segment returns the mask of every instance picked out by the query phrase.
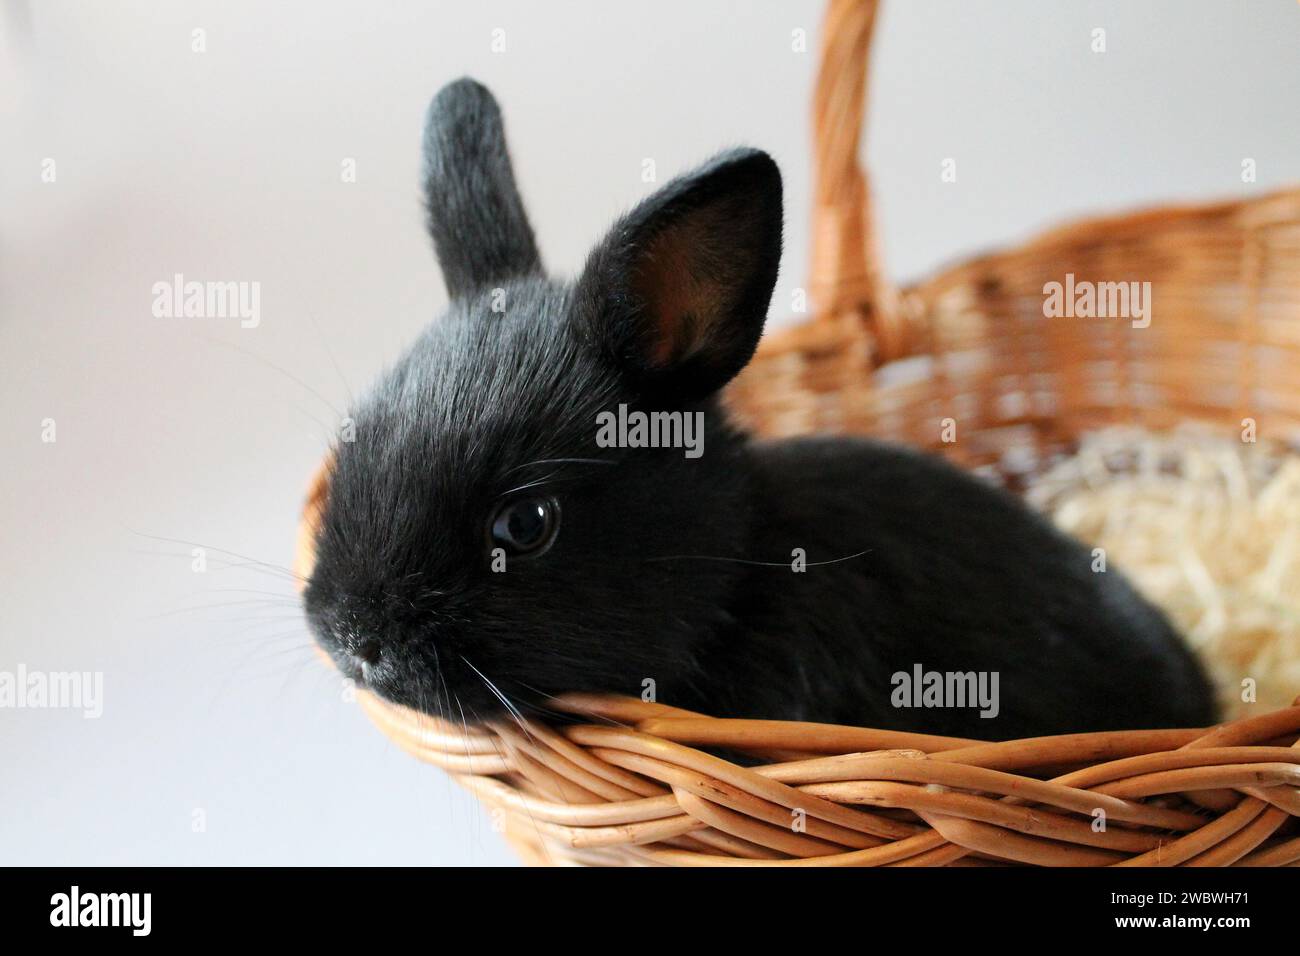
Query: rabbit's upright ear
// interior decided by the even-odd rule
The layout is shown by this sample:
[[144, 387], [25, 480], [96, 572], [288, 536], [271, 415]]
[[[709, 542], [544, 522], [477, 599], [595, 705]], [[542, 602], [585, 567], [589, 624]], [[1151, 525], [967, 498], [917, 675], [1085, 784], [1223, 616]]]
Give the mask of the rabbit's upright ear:
[[765, 152], [747, 149], [724, 153], [692, 173], [670, 182], [622, 219], [592, 253], [577, 286], [576, 315], [605, 350], [624, 369], [637, 375], [647, 388], [688, 400], [704, 396], [722, 387], [750, 360], [761, 335], [780, 263], [782, 221], [782, 183], [777, 165]]
[[499, 108], [490, 91], [472, 79], [463, 78], [447, 85], [434, 97], [427, 114], [423, 138], [424, 182], [428, 226], [449, 292], [453, 299], [510, 279], [541, 273], [542, 267], [533, 235], [513, 176]]

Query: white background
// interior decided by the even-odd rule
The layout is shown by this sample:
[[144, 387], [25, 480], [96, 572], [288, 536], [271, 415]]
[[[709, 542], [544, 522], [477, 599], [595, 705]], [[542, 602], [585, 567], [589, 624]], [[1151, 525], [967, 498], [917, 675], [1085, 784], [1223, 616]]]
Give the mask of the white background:
[[[0, 80], [0, 667], [104, 672], [104, 716], [95, 722], [70, 711], [0, 710], [0, 863], [500, 863], [512, 859], [477, 807], [442, 774], [397, 752], [340, 693], [338, 680], [313, 658], [285, 577], [237, 568], [191, 572], [189, 541], [287, 565], [303, 486], [351, 389], [359, 389], [442, 309], [445, 294], [421, 228], [417, 183], [419, 124], [428, 98], [444, 82], [468, 72], [492, 86], [504, 106], [519, 179], [549, 268], [571, 274], [614, 215], [646, 193], [641, 162], [652, 158], [664, 179], [726, 146], [748, 142], [771, 151], [786, 173], [788, 251], [772, 314], [779, 321], [805, 277], [809, 187], [809, 103], [821, 4], [809, 2], [289, 3], [5, 2]], [[868, 145], [890, 270], [905, 280], [988, 246], [1018, 241], [1064, 217], [1163, 201], [1256, 194], [1300, 178], [1300, 6], [1293, 1], [964, 2], [887, 3], [877, 36]], [[261, 326], [240, 330], [237, 319], [155, 319], [152, 285], [179, 272], [192, 279], [261, 282]], [[1257, 160], [1259, 182], [1239, 181], [1244, 157]], [[792, 30], [808, 30], [810, 53], [792, 52]], [[939, 181], [943, 158], [956, 158], [958, 182]], [[1093, 27], [1107, 30], [1107, 53], [1090, 51]], [[41, 443], [42, 419], [56, 419], [57, 443]], [[339, 181], [344, 158], [356, 159], [358, 182]], [[191, 52], [192, 29], [206, 29], [207, 53]], [[506, 52], [490, 53], [493, 28], [505, 29]], [[57, 182], [40, 182], [44, 159], [56, 160]], [[191, 830], [196, 809], [206, 816], [206, 832]]]

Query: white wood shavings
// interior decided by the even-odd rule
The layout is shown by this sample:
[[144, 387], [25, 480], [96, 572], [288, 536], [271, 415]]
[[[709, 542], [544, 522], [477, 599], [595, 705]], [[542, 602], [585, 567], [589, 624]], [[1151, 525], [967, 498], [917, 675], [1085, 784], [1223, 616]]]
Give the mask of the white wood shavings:
[[[1055, 465], [1032, 483], [1026, 495], [1031, 504], [1050, 515], [1059, 527], [1094, 547], [1105, 548], [1108, 567], [1119, 567], [1150, 600], [1162, 607], [1205, 661], [1219, 689], [1226, 718], [1289, 705], [1300, 692], [1300, 457], [1279, 444], [1248, 444], [1190, 426], [1167, 434], [1113, 427], [1085, 436], [1076, 455]], [[1243, 701], [1246, 680], [1254, 682], [1256, 702]]]

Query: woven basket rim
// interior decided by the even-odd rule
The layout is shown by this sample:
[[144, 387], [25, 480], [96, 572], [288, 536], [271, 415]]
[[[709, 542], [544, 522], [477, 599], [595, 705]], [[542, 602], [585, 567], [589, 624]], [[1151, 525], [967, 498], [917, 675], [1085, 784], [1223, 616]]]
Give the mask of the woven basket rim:
[[[611, 695], [568, 694], [551, 702], [556, 710], [593, 720], [554, 727], [528, 720], [459, 727], [360, 691], [361, 706], [388, 737], [420, 760], [442, 768], [509, 822], [507, 833], [526, 858], [548, 863], [555, 854], [616, 855], [625, 862], [689, 865], [825, 866], [966, 864], [996, 861], [1036, 865], [1281, 865], [1300, 861], [1300, 838], [1269, 839], [1300, 811], [1300, 704], [1208, 728], [1111, 731], [989, 742], [826, 724], [715, 718], [664, 705]], [[755, 766], [743, 766], [699, 749], [706, 746], [762, 758]], [[911, 810], [923, 823], [910, 823], [888, 813]], [[1113, 825], [1098, 833], [1093, 825], [1100, 813]], [[794, 813], [802, 814], [804, 827], [786, 830]]]

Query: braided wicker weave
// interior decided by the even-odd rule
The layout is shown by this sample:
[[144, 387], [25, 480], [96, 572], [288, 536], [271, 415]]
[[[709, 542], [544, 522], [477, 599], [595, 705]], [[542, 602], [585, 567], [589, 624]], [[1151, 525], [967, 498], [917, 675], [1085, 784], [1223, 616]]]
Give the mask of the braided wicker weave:
[[[894, 289], [878, 265], [865, 175], [858, 162], [868, 51], [876, 4], [865, 0], [830, 0], [814, 105], [817, 175], [812, 292], [820, 311], [811, 321], [770, 336], [728, 395], [734, 413], [758, 434], [863, 433], [925, 447], [1019, 486], [1094, 427], [1125, 421], [1158, 430], [1192, 419], [1236, 434], [1245, 419], [1273, 438], [1294, 438], [1300, 427], [1300, 189], [1248, 201], [1159, 210], [1072, 224], [1011, 250], [975, 259], [905, 290]], [[1293, 865], [1300, 863], [1300, 705], [1210, 729], [1110, 732], [992, 743], [868, 729], [754, 720], [722, 720], [636, 699], [570, 696], [553, 705], [587, 720], [560, 728], [512, 722], [465, 730], [357, 692], [365, 711], [400, 747], [450, 773], [480, 798], [526, 862], [549, 864], [804, 865]], [[1123, 322], [1044, 318], [1043, 286], [1070, 273], [1079, 281], [1152, 283], [1155, 319], [1144, 329]], [[327, 466], [314, 483], [299, 538], [299, 573], [309, 573], [316, 513], [329, 488]], [[748, 754], [757, 764], [741, 766], [700, 749]], [[958, 441], [944, 441], [944, 420], [957, 424]]]

